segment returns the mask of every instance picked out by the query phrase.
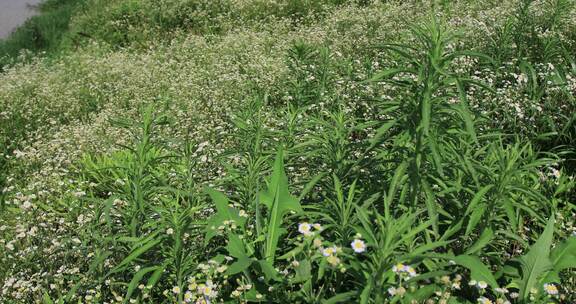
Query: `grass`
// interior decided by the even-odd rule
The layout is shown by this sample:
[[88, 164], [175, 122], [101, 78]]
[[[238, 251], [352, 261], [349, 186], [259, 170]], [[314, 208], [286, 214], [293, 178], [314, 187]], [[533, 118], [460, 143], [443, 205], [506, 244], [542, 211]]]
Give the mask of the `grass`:
[[576, 43], [576, 6], [570, 1], [447, 1], [424, 6], [418, 1], [207, 1], [199, 0], [125, 1], [91, 0], [74, 9], [53, 56], [40, 55], [11, 61], [0, 75], [0, 136], [2, 169], [0, 231], [0, 303], [257, 303], [572, 303], [576, 288], [576, 248], [574, 146], [576, 75], [572, 50]]

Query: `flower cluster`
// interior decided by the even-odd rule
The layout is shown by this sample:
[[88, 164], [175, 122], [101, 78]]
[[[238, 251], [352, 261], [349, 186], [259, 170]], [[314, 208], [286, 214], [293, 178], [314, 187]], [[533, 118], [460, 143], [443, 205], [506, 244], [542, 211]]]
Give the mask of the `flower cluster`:
[[314, 236], [315, 232], [319, 232], [318, 233], [322, 231], [322, 227], [319, 223], [310, 224], [306, 222], [303, 222], [298, 225], [298, 229], [299, 233], [300, 233], [307, 237]]
[[408, 265], [404, 265], [403, 263], [398, 263], [392, 267], [392, 271], [400, 276], [400, 277], [405, 278], [412, 278], [417, 276], [418, 275], [414, 268]]

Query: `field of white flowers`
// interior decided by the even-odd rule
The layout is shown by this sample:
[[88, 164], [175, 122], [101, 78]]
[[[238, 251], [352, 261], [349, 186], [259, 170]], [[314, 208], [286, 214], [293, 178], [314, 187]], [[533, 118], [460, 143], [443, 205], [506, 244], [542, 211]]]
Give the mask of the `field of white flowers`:
[[47, 0], [74, 6], [66, 32], [58, 40], [58, 51], [25, 51], [0, 59], [0, 303], [375, 303], [576, 303], [576, 2], [572, 0], [469, 0], [449, 1], [389, 0]]

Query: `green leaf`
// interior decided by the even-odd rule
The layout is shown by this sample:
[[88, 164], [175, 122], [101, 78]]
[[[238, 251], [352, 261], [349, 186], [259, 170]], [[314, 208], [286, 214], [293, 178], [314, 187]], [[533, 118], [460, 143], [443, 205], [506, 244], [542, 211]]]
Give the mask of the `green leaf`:
[[253, 261], [251, 258], [245, 257], [239, 257], [241, 258], [237, 258], [237, 260], [229, 266], [226, 272], [226, 275], [233, 275], [241, 272], [247, 269], [250, 267]]
[[475, 253], [479, 251], [489, 243], [492, 239], [494, 235], [494, 232], [489, 228], [488, 228], [484, 230], [479, 238], [476, 242], [476, 243], [471, 246], [466, 250], [465, 254], [469, 255]]
[[227, 250], [230, 255], [237, 258], [248, 258], [248, 254], [246, 252], [243, 241], [240, 238], [240, 237], [235, 234], [229, 232], [228, 237], [228, 243], [226, 247]]
[[529, 298], [531, 289], [539, 284], [539, 282], [547, 272], [553, 268], [553, 264], [550, 259], [550, 249], [552, 244], [555, 220], [554, 216], [551, 216], [542, 234], [534, 244], [530, 248], [527, 254], [518, 259], [521, 265], [521, 277], [518, 282], [520, 297], [523, 301]]
[[558, 272], [570, 268], [576, 268], [576, 237], [570, 237], [562, 243], [553, 249], [551, 253], [551, 261], [555, 270]]
[[362, 304], [368, 304], [370, 300], [370, 295], [371, 295], [374, 284], [374, 280], [373, 279], [369, 274], [365, 273], [364, 274], [365, 278], [366, 276], [367, 281], [365, 284], [365, 286], [360, 295], [360, 301], [358, 301]]
[[157, 240], [151, 240], [148, 242], [132, 251], [125, 259], [109, 272], [107, 276], [120, 270], [124, 266], [135, 260], [141, 255], [145, 253], [157, 245], [161, 242], [161, 238]]
[[327, 174], [325, 173], [319, 173], [310, 180], [306, 185], [300, 194], [298, 199], [301, 200], [311, 191], [318, 182], [321, 179]]
[[478, 204], [489, 190], [493, 188], [493, 185], [487, 185], [479, 190], [474, 196], [473, 198], [468, 205], [465, 214], [466, 215], [470, 214], [475, 209]]
[[148, 267], [140, 269], [133, 277], [128, 285], [128, 287], [126, 295], [124, 298], [124, 303], [127, 303], [132, 295], [132, 294], [137, 287], [144, 276], [148, 273], [156, 270], [161, 267], [157, 266], [151, 266], [153, 267]]
[[[248, 301], [249, 302], [266, 302], [267, 300], [267, 298], [265, 294], [261, 294], [256, 291], [255, 287], [249, 290], [249, 291], [244, 293], [244, 299]], [[260, 296], [261, 297], [257, 297], [258, 293]]]
[[238, 226], [242, 226], [245, 224], [246, 218], [240, 216], [237, 210], [229, 206], [229, 202], [226, 196], [219, 192], [209, 188], [206, 188], [205, 191], [209, 194], [215, 205], [217, 211], [207, 222], [206, 226], [206, 230], [205, 243], [208, 243], [212, 238], [218, 234], [218, 227], [222, 225], [225, 220], [234, 221]]
[[385, 80], [391, 78], [400, 73], [407, 73], [414, 74], [414, 70], [412, 69], [400, 68], [391, 68], [393, 69], [389, 69], [378, 72], [373, 75], [371, 79], [370, 79], [365, 82], [373, 82]]
[[267, 281], [274, 280], [274, 281], [278, 281], [280, 280], [279, 275], [277, 271], [269, 261], [263, 260], [259, 260], [258, 262], [264, 274]]
[[48, 294], [45, 292], [42, 297], [43, 304], [54, 304], [54, 303]]
[[166, 265], [166, 261], [163, 266], [158, 267], [150, 277], [147, 282], [146, 286], [152, 288], [158, 283], [164, 272]]
[[430, 298], [436, 291], [440, 290], [440, 288], [436, 285], [426, 285], [428, 286], [423, 286], [419, 287], [416, 291], [407, 295], [407, 299], [416, 301], [419, 303], [423, 303], [425, 300]]
[[281, 149], [277, 155], [272, 176], [267, 191], [260, 193], [260, 201], [268, 207], [268, 228], [266, 242], [264, 251], [266, 260], [273, 263], [275, 256], [280, 236], [285, 232], [285, 229], [281, 228], [284, 215], [290, 211], [299, 212], [303, 212], [298, 199], [290, 194], [288, 187], [288, 179], [284, 170], [283, 153]]
[[295, 276], [291, 282], [292, 283], [299, 283], [304, 282], [308, 280], [312, 277], [311, 270], [311, 263], [306, 259], [301, 261], [300, 260], [298, 267], [295, 268]]
[[355, 291], [351, 291], [349, 292], [341, 293], [337, 294], [330, 298], [329, 299], [325, 299], [320, 302], [323, 304], [332, 304], [341, 303], [343, 302], [350, 303], [350, 299], [351, 299], [358, 293]]
[[483, 281], [489, 284], [493, 288], [498, 288], [499, 286], [489, 268], [485, 265], [482, 262], [479, 257], [468, 255], [461, 255], [452, 259], [455, 263], [468, 269], [471, 271], [471, 279], [478, 281]]
[[428, 215], [432, 223], [432, 226], [435, 234], [437, 237], [439, 231], [438, 224], [439, 219], [438, 216], [438, 211], [437, 209], [438, 207], [436, 203], [434, 194], [431, 189], [426, 180], [422, 180], [422, 186], [426, 195], [426, 200], [425, 198], [426, 206], [428, 211]]
[[468, 236], [474, 229], [482, 218], [487, 208], [488, 207], [484, 204], [478, 204], [470, 216], [466, 230], [465, 235]]
[[370, 145], [367, 150], [371, 150], [376, 146], [380, 144], [383, 136], [397, 123], [396, 119], [389, 121], [385, 123], [377, 129], [375, 134], [373, 138], [370, 139]]

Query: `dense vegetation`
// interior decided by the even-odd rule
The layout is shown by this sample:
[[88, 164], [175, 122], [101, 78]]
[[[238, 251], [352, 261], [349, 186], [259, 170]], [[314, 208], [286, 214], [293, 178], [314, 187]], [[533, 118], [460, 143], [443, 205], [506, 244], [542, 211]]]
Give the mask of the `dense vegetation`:
[[46, 33], [51, 15], [41, 14], [0, 45], [3, 69], [0, 77], [0, 303], [574, 303], [576, 299], [576, 171], [576, 3], [571, 0], [436, 1], [252, 0], [49, 0], [46, 5], [64, 16], [42, 44], [32, 47], [24, 31], [38, 23], [37, 32]]

